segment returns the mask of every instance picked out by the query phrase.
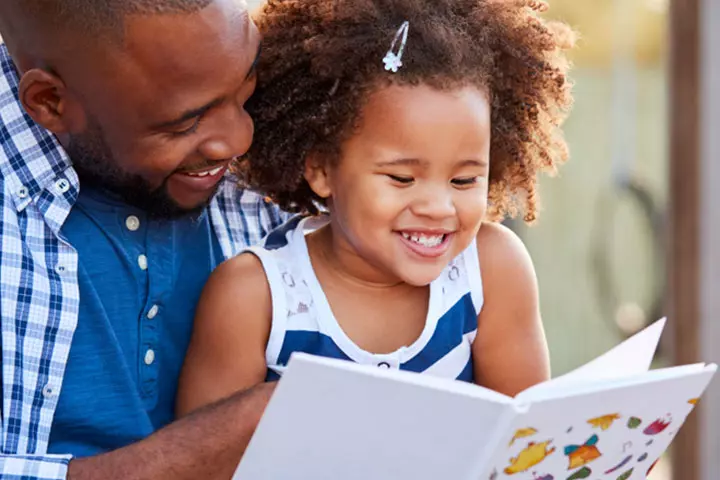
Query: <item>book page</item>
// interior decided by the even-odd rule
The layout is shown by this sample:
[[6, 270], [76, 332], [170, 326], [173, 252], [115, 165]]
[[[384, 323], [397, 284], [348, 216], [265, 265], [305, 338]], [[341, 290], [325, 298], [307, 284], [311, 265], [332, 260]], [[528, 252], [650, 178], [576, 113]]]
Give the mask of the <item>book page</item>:
[[530, 398], [534, 394], [542, 391], [560, 389], [564, 385], [572, 383], [578, 383], [594, 382], [631, 376], [645, 372], [649, 370], [654, 357], [667, 319], [662, 319], [621, 343], [604, 354], [576, 369], [566, 374], [530, 388], [520, 394], [518, 398]]
[[643, 379], [599, 392], [585, 392], [561, 398], [543, 400], [530, 404], [527, 414], [519, 416], [501, 441], [488, 469], [480, 480], [559, 480], [596, 479], [645, 480], [655, 463], [667, 449], [704, 392], [716, 371], [716, 365], [701, 368], [675, 368], [672, 374], [665, 372], [650, 372], [642, 375]]
[[404, 372], [384, 370], [343, 361], [297, 354], [292, 357], [233, 479], [274, 480], [312, 479], [317, 480], [394, 480], [407, 478], [415, 480], [460, 479], [470, 478], [480, 458], [486, 458], [493, 436], [512, 408], [512, 399], [470, 384]]

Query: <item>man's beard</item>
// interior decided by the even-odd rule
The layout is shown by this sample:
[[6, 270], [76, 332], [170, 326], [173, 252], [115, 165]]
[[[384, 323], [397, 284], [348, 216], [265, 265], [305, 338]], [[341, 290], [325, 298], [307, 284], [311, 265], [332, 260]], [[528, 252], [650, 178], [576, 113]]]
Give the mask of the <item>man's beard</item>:
[[197, 216], [206, 208], [209, 201], [190, 209], [184, 208], [177, 203], [169, 194], [167, 188], [167, 179], [158, 187], [154, 188], [141, 176], [127, 172], [120, 167], [114, 157], [99, 124], [95, 121], [91, 120], [86, 132], [72, 136], [66, 150], [80, 179], [81, 187], [92, 187], [110, 192], [117, 195], [126, 203], [142, 210], [150, 217], [160, 219], [172, 219], [185, 216]]

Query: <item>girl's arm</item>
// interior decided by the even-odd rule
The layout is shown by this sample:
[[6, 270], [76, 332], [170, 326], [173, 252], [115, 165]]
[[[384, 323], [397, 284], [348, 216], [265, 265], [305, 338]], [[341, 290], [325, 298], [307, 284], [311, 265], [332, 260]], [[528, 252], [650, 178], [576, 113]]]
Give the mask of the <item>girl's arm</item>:
[[177, 414], [181, 416], [199, 408], [264, 382], [266, 371], [265, 351], [271, 327], [272, 309], [270, 289], [261, 263], [253, 254], [243, 254], [220, 265], [212, 274], [202, 293], [196, 314], [192, 339], [180, 378], [177, 402]]
[[486, 223], [479, 231], [477, 242], [484, 294], [484, 306], [478, 318], [478, 333], [473, 345], [474, 379], [476, 383], [507, 395], [513, 396], [527, 388], [550, 378], [550, 370], [548, 349], [540, 314], [537, 281], [531, 258], [521, 240], [510, 230], [500, 224]]

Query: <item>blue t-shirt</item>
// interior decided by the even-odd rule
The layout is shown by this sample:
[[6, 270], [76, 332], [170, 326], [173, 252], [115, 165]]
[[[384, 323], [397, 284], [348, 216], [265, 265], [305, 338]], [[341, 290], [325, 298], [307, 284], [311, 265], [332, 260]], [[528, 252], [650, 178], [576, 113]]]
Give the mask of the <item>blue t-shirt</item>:
[[207, 214], [197, 218], [185, 218], [169, 221], [150, 220], [143, 212], [100, 192], [84, 188], [61, 232], [78, 253], [80, 301], [79, 323], [73, 339], [65, 377], [49, 440], [49, 453], [69, 453], [79, 457], [93, 455], [119, 448], [142, 439], [173, 420], [178, 378], [191, 336], [194, 313], [201, 291], [211, 272], [224, 258]]

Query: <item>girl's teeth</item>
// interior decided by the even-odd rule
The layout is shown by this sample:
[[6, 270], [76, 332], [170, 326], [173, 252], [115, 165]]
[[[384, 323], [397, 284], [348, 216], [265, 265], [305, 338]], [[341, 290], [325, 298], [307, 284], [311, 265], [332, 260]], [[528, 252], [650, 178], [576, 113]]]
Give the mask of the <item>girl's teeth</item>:
[[404, 238], [420, 245], [431, 248], [439, 246], [443, 242], [445, 235], [438, 235], [410, 234], [403, 232], [402, 234]]

